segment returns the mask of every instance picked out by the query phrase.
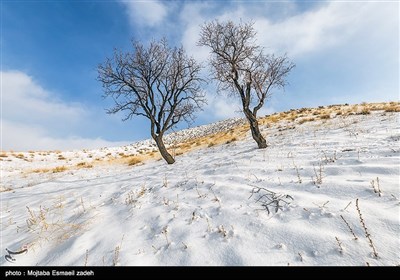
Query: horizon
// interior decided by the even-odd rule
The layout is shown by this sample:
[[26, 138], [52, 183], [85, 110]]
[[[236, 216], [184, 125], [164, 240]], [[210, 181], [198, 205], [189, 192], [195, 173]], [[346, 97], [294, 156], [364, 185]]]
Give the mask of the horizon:
[[[112, 105], [112, 101], [101, 97], [103, 93], [101, 85], [97, 80], [97, 66], [111, 56], [114, 48], [129, 52], [131, 39], [147, 43], [165, 36], [172, 47], [182, 45], [189, 54], [204, 63], [208, 56], [208, 49], [196, 46], [201, 24], [212, 19], [254, 21], [257, 34], [257, 43], [269, 53], [281, 55], [286, 53], [296, 67], [289, 75], [287, 89], [275, 93], [260, 112], [259, 116], [301, 107], [315, 107], [336, 104], [359, 104], [363, 102], [387, 102], [399, 100], [399, 2], [312, 2], [290, 1], [281, 2], [259, 1], [228, 1], [223, 3], [206, 1], [95, 1], [91, 2], [67, 1], [6, 1], [1, 1], [1, 150], [57, 150], [88, 149], [123, 145], [150, 138], [147, 120], [139, 117], [122, 123], [123, 114], [107, 115], [104, 110]], [[215, 83], [204, 87], [209, 104], [197, 116], [194, 126], [204, 125], [235, 117], [243, 118], [237, 100], [232, 98], [226, 103], [224, 96], [215, 95]], [[178, 129], [187, 128], [181, 124]]]

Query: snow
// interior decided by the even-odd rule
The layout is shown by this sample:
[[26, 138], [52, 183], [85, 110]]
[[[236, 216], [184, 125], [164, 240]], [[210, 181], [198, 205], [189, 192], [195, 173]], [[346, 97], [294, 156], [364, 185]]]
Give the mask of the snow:
[[[346, 266], [383, 265], [400, 265], [399, 210], [400, 138], [399, 113], [374, 111], [368, 115], [335, 116], [329, 119], [303, 123], [283, 121], [261, 127], [269, 145], [267, 149], [259, 150], [249, 134], [243, 139], [226, 144], [194, 150], [176, 157], [176, 164], [168, 165], [162, 160], [149, 160], [141, 165], [130, 166], [116, 163], [97, 164], [90, 168], [76, 168], [56, 173], [46, 172], [32, 173], [31, 169], [59, 166], [61, 162], [73, 165], [82, 161], [92, 162], [97, 158], [104, 158], [108, 153], [135, 152], [141, 149], [154, 150], [151, 140], [124, 147], [106, 148], [92, 151], [42, 152], [23, 153], [25, 160], [10, 156], [2, 158], [1, 197], [1, 266], [30, 265], [107, 266], [163, 265], [185, 266], [192, 265], [231, 266], [275, 265], [279, 266], [322, 265]], [[204, 127], [181, 132], [179, 142], [200, 135], [210, 135]], [[378, 256], [374, 256], [356, 206], [357, 198], [359, 209]], [[13, 251], [28, 249], [24, 254], [12, 255], [15, 261], [6, 261], [6, 248]], [[263, 206], [272, 198], [271, 191], [280, 202], [278, 212], [274, 204]], [[228, 125], [218, 124], [226, 130], [238, 123], [233, 122]], [[343, 217], [358, 239], [354, 239]], [[58, 160], [60, 154], [66, 159]]]

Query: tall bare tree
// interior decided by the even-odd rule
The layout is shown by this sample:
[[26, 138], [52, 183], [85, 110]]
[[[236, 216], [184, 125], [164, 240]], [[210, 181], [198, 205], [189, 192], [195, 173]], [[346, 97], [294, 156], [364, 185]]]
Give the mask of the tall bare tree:
[[214, 77], [218, 82], [218, 92], [227, 91], [240, 97], [243, 111], [249, 123], [253, 139], [257, 142], [259, 148], [267, 148], [266, 141], [260, 132], [257, 119], [257, 113], [263, 106], [268, 97], [272, 94], [273, 89], [282, 88], [286, 85], [286, 76], [295, 65], [287, 60], [287, 56], [279, 57], [264, 54], [262, 48], [256, 44], [255, 38], [256, 34], [252, 22], [235, 24], [231, 21], [223, 22], [214, 21], [203, 24], [201, 29], [200, 38], [197, 45], [211, 47], [211, 54], [210, 63], [213, 70]]
[[104, 97], [112, 97], [116, 104], [106, 112], [113, 114], [122, 111], [126, 112], [124, 121], [136, 116], [142, 116], [150, 120], [150, 128], [151, 136], [155, 141], [162, 156], [169, 165], [176, 162], [164, 145], [163, 137], [166, 132], [180, 122], [193, 120], [195, 111], [201, 108], [206, 101], [205, 96], [200, 87], [202, 80], [200, 76], [201, 66], [192, 58], [187, 55], [183, 48], [170, 48], [165, 38], [159, 41], [154, 41], [147, 47], [138, 42], [132, 42], [133, 52], [122, 52], [115, 50], [112, 58], [107, 60], [98, 67], [98, 80], [103, 83]]

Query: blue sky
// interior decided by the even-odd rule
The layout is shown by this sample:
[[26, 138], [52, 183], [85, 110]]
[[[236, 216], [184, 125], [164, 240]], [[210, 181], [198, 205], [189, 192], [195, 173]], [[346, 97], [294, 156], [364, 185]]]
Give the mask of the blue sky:
[[[103, 100], [101, 84], [97, 80], [97, 66], [113, 54], [113, 48], [129, 51], [131, 39], [139, 40], [145, 43], [166, 36], [172, 45], [183, 45], [190, 54], [200, 61], [207, 61], [208, 49], [196, 46], [200, 24], [212, 19], [240, 21], [254, 20], [258, 42], [268, 52], [280, 55], [286, 53], [296, 66], [288, 77], [289, 84], [284, 92], [276, 92], [260, 115], [296, 108], [343, 103], [399, 101], [399, 2], [395, 1], [226, 1], [119, 1], [3, 0], [1, 4], [1, 150], [37, 150], [87, 148], [119, 145], [142, 139], [150, 138], [147, 119], [139, 118], [129, 121], [121, 122], [122, 115], [107, 115], [104, 110], [111, 105], [111, 100]], [[198, 115], [195, 126], [231, 117], [241, 116], [239, 103], [235, 100], [215, 95], [215, 85], [206, 86], [208, 105]]]

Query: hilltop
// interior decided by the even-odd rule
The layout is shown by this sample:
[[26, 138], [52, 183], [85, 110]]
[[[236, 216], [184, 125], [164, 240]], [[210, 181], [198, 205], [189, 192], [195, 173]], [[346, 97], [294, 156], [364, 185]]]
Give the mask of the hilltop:
[[[0, 155], [2, 169], [1, 188], [2, 265], [267, 265], [400, 265], [399, 239], [400, 227], [399, 221], [400, 107], [399, 102], [351, 105], [336, 105], [296, 109], [263, 117], [259, 120], [262, 133], [267, 136], [268, 149], [259, 150], [249, 134], [248, 127], [244, 119], [232, 119], [169, 134], [166, 141], [177, 160], [175, 164], [167, 165], [161, 159], [152, 140], [140, 141], [124, 147], [107, 147], [95, 150], [69, 151], [37, 151], [23, 152], [3, 151]], [[28, 249], [25, 253], [13, 256], [15, 261], [6, 261], [6, 248], [15, 251]]]

